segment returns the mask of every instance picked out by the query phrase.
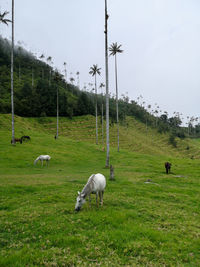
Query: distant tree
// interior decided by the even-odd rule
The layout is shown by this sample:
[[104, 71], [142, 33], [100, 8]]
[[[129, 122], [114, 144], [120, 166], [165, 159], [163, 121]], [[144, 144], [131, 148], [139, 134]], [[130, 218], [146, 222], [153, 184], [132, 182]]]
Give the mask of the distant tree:
[[73, 77], [70, 77], [70, 81], [72, 84], [72, 86], [75, 80]]
[[102, 146], [104, 143], [103, 138], [104, 140], [104, 136], [103, 132], [104, 134], [103, 127], [103, 118], [104, 114], [103, 109], [104, 109], [103, 104], [103, 87], [105, 87], [105, 86], [102, 82], [99, 87], [101, 88], [101, 96], [102, 104], [101, 102], [102, 109], [101, 107], [102, 115], [101, 121], [102, 125]]
[[2, 23], [8, 25], [9, 22], [11, 22], [11, 20], [5, 18], [5, 16], [6, 16], [10, 13], [6, 11], [4, 13], [0, 13], [0, 23]]
[[18, 72], [18, 77], [20, 82], [21, 78], [21, 66], [20, 62], [22, 51], [22, 47], [19, 46], [17, 49], [18, 51], [18, 55], [19, 61], [18, 65], [19, 67]]
[[118, 42], [114, 43], [110, 46], [109, 50], [111, 53], [109, 54], [115, 57], [115, 74], [116, 90], [116, 111], [117, 127], [117, 132], [118, 148], [118, 153], [119, 151], [119, 123], [118, 102], [118, 87], [117, 70], [117, 53], [121, 53], [124, 51], [121, 49], [121, 45], [119, 45], [116, 43]]
[[56, 69], [54, 80], [56, 81], [57, 97], [57, 126], [56, 139], [58, 139], [59, 131], [59, 86], [58, 82], [62, 79], [61, 78], [58, 71]]
[[65, 62], [63, 64], [64, 66], [64, 68], [65, 78], [67, 82], [67, 71], [66, 67], [67, 63]]
[[[52, 57], [50, 55], [47, 59], [47, 62], [50, 66], [51, 67], [52, 61]], [[51, 84], [51, 69], [50, 67], [49, 72], [49, 87]]]
[[[44, 54], [41, 54], [41, 56], [39, 57], [42, 61], [45, 57]], [[42, 79], [44, 79], [44, 69], [42, 67]]]
[[80, 88], [80, 76], [79, 78], [80, 72], [78, 71], [76, 72], [77, 78], [77, 87]]
[[96, 77], [97, 73], [99, 75], [101, 74], [100, 70], [102, 69], [97, 67], [99, 66], [96, 64], [95, 64], [91, 67], [90, 68], [89, 74], [90, 74], [95, 77], [95, 97], [96, 95], [95, 99], [96, 97], [95, 102], [95, 106], [96, 122], [96, 144], [98, 144], [98, 118], [97, 103], [97, 84]]

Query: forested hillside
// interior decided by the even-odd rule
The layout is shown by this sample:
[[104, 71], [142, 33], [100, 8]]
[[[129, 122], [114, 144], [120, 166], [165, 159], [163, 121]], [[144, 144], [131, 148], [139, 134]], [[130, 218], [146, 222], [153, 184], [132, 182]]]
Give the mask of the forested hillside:
[[[94, 114], [95, 108], [95, 94], [87, 91], [78, 90], [79, 88], [70, 83], [66, 82], [63, 75], [54, 70], [50, 63], [48, 64], [43, 61], [38, 59], [31, 53], [19, 46], [16, 46], [14, 53], [14, 92], [15, 114], [21, 116], [33, 117], [48, 116], [56, 116], [56, 97], [57, 87], [59, 90], [59, 112], [60, 116], [68, 116], [70, 117], [80, 115]], [[0, 37], [0, 113], [10, 113], [10, 63], [11, 45], [9, 41]], [[148, 120], [151, 124], [154, 118], [142, 107], [134, 101], [130, 102], [127, 97], [122, 97], [124, 98], [119, 100], [119, 115], [120, 119], [124, 119], [126, 115], [132, 115], [145, 123], [148, 115], [149, 116]], [[110, 116], [114, 121], [115, 117], [115, 100], [112, 96], [110, 99]], [[105, 101], [104, 96], [98, 95], [97, 97], [99, 114], [101, 114], [102, 104]], [[104, 106], [104, 115], [105, 113], [105, 104]]]
[[[105, 116], [105, 96], [98, 94], [97, 96], [93, 93], [86, 90], [82, 90], [71, 83], [66, 81], [64, 76], [52, 67], [51, 61], [44, 62], [42, 55], [39, 59], [31, 53], [20, 46], [15, 46], [14, 55], [14, 104], [15, 114], [24, 117], [37, 117], [56, 116], [57, 89], [59, 97], [59, 115], [71, 118], [74, 116], [91, 115], [95, 115], [95, 102], [97, 98], [98, 110], [98, 114], [102, 115], [102, 107]], [[150, 126], [157, 129], [160, 132], [171, 132], [171, 143], [174, 143], [174, 136], [183, 137], [187, 134], [187, 130], [180, 127], [182, 121], [177, 113], [174, 117], [168, 118], [166, 113], [160, 115], [156, 114], [156, 109], [153, 114], [152, 111], [138, 103], [129, 99], [126, 95], [119, 99], [119, 119], [124, 122], [127, 116], [132, 116], [141, 122], [145, 123], [146, 127]], [[9, 41], [0, 37], [0, 113], [11, 113], [10, 94], [10, 65], [11, 45]], [[116, 104], [114, 96], [110, 96], [109, 110], [111, 123], [115, 122], [116, 118]], [[196, 127], [195, 134], [199, 134], [199, 127]]]

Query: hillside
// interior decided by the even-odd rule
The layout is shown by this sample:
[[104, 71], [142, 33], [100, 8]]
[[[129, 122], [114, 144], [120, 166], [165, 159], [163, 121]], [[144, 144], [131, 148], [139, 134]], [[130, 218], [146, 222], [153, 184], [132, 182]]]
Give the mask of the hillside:
[[[200, 158], [200, 154], [199, 150], [200, 148], [198, 140], [185, 138], [185, 139], [176, 138], [177, 147], [173, 147], [169, 142], [169, 133], [160, 133], [155, 129], [145, 125], [132, 117], [128, 117], [120, 125], [120, 148], [145, 154], [162, 155], [167, 157], [177, 157]], [[78, 116], [71, 119], [62, 117], [59, 120], [59, 135], [78, 141], [82, 141], [95, 144], [96, 140], [95, 131], [95, 117], [89, 115], [87, 116]], [[54, 137], [56, 132], [56, 118], [51, 117], [33, 118], [24, 118], [16, 116], [15, 120], [16, 124], [16, 137], [19, 137], [23, 135], [32, 135], [32, 131], [43, 132], [50, 134]], [[106, 135], [105, 131], [106, 127], [104, 120], [103, 131], [103, 142], [102, 139], [102, 130], [101, 119], [99, 116], [98, 129], [99, 149], [106, 148], [105, 141], [106, 143]], [[0, 125], [1, 129], [11, 130], [11, 116], [8, 114], [2, 114], [0, 117]], [[117, 145], [116, 124], [111, 122], [110, 129], [110, 146], [116, 149]]]
[[[54, 139], [56, 118], [28, 118], [16, 117], [16, 137], [26, 134], [31, 136], [31, 140], [15, 146], [10, 145], [11, 128], [10, 115], [0, 115], [0, 218], [0, 266], [4, 267], [47, 266], [101, 266], [109, 267], [127, 266], [198, 266], [200, 261], [199, 246], [199, 197], [200, 191], [199, 174], [200, 168], [199, 159], [190, 159], [186, 153], [197, 152], [199, 145], [198, 141], [184, 141], [177, 150], [166, 143], [167, 135], [157, 133], [152, 137], [153, 130], [146, 134], [144, 125], [132, 119], [128, 120], [126, 124], [120, 126], [120, 137], [123, 148], [118, 153], [113, 140], [115, 125], [111, 127], [111, 137], [110, 160], [115, 169], [115, 181], [109, 181], [109, 169], [105, 168], [106, 153], [102, 149], [102, 145], [95, 145], [94, 117], [89, 116], [70, 119], [60, 118], [61, 126], [59, 140]], [[99, 172], [104, 174], [107, 180], [103, 207], [96, 207], [93, 195], [91, 208], [87, 201], [79, 213], [74, 212], [77, 191], [82, 189], [90, 175]], [[49, 166], [33, 165], [35, 158], [41, 154], [48, 154], [52, 157]], [[165, 174], [164, 163], [167, 159], [172, 163], [172, 171], [170, 175]], [[192, 147], [188, 151], [184, 150], [186, 143]]]

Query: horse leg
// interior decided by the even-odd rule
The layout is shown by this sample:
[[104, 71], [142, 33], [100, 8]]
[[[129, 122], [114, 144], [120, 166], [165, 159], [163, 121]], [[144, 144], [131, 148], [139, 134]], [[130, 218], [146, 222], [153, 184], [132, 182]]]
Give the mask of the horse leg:
[[88, 195], [89, 201], [89, 205], [91, 208], [91, 195], [90, 194]]
[[41, 160], [42, 166], [43, 168], [43, 160]]
[[104, 191], [102, 191], [101, 194], [101, 206], [103, 206], [103, 197]]
[[96, 204], [98, 208], [98, 192], [96, 192]]

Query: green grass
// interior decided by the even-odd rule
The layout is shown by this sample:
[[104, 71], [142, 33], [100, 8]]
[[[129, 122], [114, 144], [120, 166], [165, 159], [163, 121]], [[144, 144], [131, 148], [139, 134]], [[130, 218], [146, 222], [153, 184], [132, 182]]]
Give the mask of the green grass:
[[[161, 153], [156, 153], [159, 147], [151, 148], [148, 142], [142, 145], [135, 151], [127, 145], [118, 153], [115, 146], [111, 146], [110, 161], [115, 168], [115, 181], [109, 181], [109, 169], [105, 169], [106, 152], [102, 150], [102, 145], [95, 145], [95, 136], [91, 136], [89, 140], [86, 140], [85, 128], [77, 128], [72, 134], [67, 134], [70, 130], [62, 132], [58, 140], [54, 140], [55, 126], [53, 117], [45, 120], [16, 118], [16, 136], [19, 137], [24, 134], [30, 135], [32, 140], [15, 146], [10, 145], [10, 119], [8, 115], [0, 115], [0, 253], [0, 266], [100, 266], [199, 266], [200, 258], [200, 200], [200, 182], [199, 178], [200, 166], [198, 159], [191, 159], [185, 154], [181, 157], [181, 145], [176, 151], [169, 147], [166, 156], [163, 149]], [[107, 179], [107, 185], [104, 197], [104, 206], [97, 209], [93, 195], [91, 208], [87, 201], [79, 213], [75, 213], [74, 209], [77, 192], [81, 190], [90, 175], [97, 172], [103, 173]], [[33, 166], [34, 159], [40, 154], [48, 154], [52, 157], [49, 167], [41, 167], [39, 163]], [[93, 119], [85, 117], [69, 121], [63, 118], [63, 122], [69, 128], [80, 124], [80, 120], [87, 120], [90, 126]], [[167, 159], [172, 162], [172, 173], [167, 176], [164, 171], [164, 163]], [[187, 141], [198, 157], [199, 140]], [[129, 124], [127, 139], [139, 132], [139, 128], [134, 129], [134, 125]], [[157, 142], [164, 145], [165, 136], [157, 136]], [[145, 138], [143, 127], [138, 141], [142, 143]], [[150, 178], [153, 183], [144, 183]]]

